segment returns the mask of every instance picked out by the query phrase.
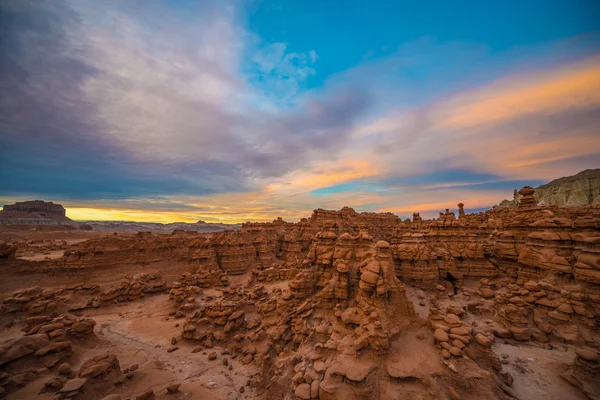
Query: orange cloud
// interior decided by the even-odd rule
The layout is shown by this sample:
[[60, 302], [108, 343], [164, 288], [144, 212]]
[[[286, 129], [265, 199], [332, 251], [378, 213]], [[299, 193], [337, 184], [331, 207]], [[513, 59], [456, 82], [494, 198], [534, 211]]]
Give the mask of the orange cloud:
[[350, 157], [333, 162], [324, 162], [317, 167], [307, 171], [295, 171], [287, 175], [280, 180], [268, 186], [268, 190], [275, 191], [296, 192], [302, 192], [335, 185], [352, 180], [376, 175], [380, 172], [367, 158], [358, 158]]
[[[452, 210], [457, 210], [457, 204], [461, 202], [465, 204], [465, 208], [469, 209], [487, 207], [498, 203], [513, 193], [504, 193], [498, 190], [482, 192], [483, 191], [463, 190], [455, 188], [446, 192], [437, 192], [429, 196], [422, 197], [420, 202], [414, 204], [414, 199], [409, 200], [410, 203], [396, 206], [392, 206], [378, 210], [381, 212], [390, 212], [403, 215], [409, 215], [415, 212], [433, 214], [444, 211], [447, 207]], [[440, 198], [444, 198], [444, 201], [435, 201]]]
[[483, 89], [460, 95], [445, 103], [442, 109], [436, 113], [439, 121], [436, 127], [441, 128], [458, 129], [482, 123], [496, 122], [531, 113], [553, 113], [562, 110], [600, 105], [600, 58], [594, 58], [583, 63], [565, 68], [557, 72], [543, 73], [527, 76], [526, 80], [522, 78], [511, 78], [502, 80]]

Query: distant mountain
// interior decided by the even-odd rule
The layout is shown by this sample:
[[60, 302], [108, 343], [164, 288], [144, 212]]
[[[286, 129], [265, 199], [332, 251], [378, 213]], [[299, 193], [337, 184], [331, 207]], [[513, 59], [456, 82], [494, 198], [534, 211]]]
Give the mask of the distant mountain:
[[[534, 195], [539, 205], [583, 205], [600, 204], [600, 169], [587, 169], [575, 175], [556, 179], [546, 184], [536, 187]], [[509, 207], [517, 205], [520, 198], [515, 188], [513, 200], [503, 200], [500, 204], [501, 207]]]
[[161, 223], [141, 222], [119, 221], [86, 221], [81, 223], [92, 227], [92, 230], [97, 231], [124, 232], [138, 232], [143, 231], [162, 232], [169, 233], [175, 230], [179, 230], [194, 231], [204, 233], [217, 232], [229, 230], [237, 230], [241, 228], [241, 224], [207, 223], [203, 221], [199, 221], [195, 223], [188, 223], [180, 222], [163, 224]]

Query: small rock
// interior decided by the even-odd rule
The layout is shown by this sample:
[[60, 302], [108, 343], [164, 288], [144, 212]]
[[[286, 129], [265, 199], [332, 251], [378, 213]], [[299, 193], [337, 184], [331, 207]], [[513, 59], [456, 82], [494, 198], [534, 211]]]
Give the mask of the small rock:
[[181, 383], [177, 382], [179, 383], [173, 383], [168, 386], [167, 387], [167, 392], [171, 394], [175, 393], [178, 391], [181, 384]]
[[570, 304], [566, 303], [562, 303], [557, 309], [559, 311], [567, 314], [571, 314], [574, 312], [573, 308]]
[[453, 387], [450, 387], [448, 391], [448, 395], [451, 400], [461, 400], [461, 398], [458, 394]]
[[66, 375], [68, 376], [72, 374], [72, 368], [70, 364], [68, 363], [64, 363], [60, 364], [57, 370], [60, 375]]
[[314, 380], [311, 384], [311, 398], [315, 399], [319, 398], [319, 390], [321, 381], [317, 379], [318, 380]]
[[583, 359], [587, 361], [595, 362], [599, 362], [600, 360], [600, 355], [597, 351], [586, 349], [576, 349], [575, 351], [576, 355]]
[[135, 400], [152, 400], [156, 398], [155, 394], [152, 389], [150, 389], [142, 394], [135, 397]]
[[492, 343], [490, 339], [484, 335], [480, 333], [479, 333], [475, 335], [475, 338], [478, 344], [485, 347], [491, 347]]
[[306, 383], [302, 383], [296, 387], [296, 389], [294, 393], [297, 398], [304, 400], [310, 400], [311, 398], [311, 386]]
[[457, 357], [462, 356], [462, 350], [456, 347], [452, 347], [449, 351], [450, 354]]
[[211, 352], [210, 354], [209, 352], [208, 359], [211, 360], [215, 360], [217, 357], [217, 353], [215, 352]]
[[439, 342], [448, 342], [449, 340], [448, 334], [443, 330], [438, 328], [434, 332], [434, 338]]
[[510, 387], [514, 381], [514, 379], [510, 373], [508, 372], [501, 372], [503, 373], [499, 373], [499, 375], [504, 383], [508, 386]]
[[444, 322], [449, 325], [457, 325], [461, 323], [460, 319], [457, 315], [450, 313], [449, 315], [448, 313], [444, 319]]
[[503, 328], [498, 327], [493, 330], [494, 335], [501, 338], [509, 338], [512, 336], [512, 332], [509, 329]]
[[70, 392], [79, 390], [87, 381], [87, 379], [85, 378], [76, 378], [66, 382], [65, 386], [58, 392], [61, 393]]

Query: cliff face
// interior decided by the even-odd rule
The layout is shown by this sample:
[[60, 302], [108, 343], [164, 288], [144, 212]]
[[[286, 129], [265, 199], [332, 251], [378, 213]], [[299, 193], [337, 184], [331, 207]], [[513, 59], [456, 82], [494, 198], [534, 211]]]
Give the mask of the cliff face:
[[18, 202], [11, 205], [4, 205], [3, 210], [0, 211], [0, 224], [22, 224], [45, 225], [52, 225], [69, 224], [73, 222], [66, 215], [66, 210], [62, 205], [51, 202], [47, 202], [39, 200]]
[[[575, 175], [556, 179], [548, 183], [535, 188], [535, 193], [534, 195], [538, 205], [545, 206], [557, 205], [564, 206], [596, 205], [600, 203], [600, 169], [587, 169]], [[515, 188], [513, 200], [504, 200], [498, 205], [501, 207], [515, 207], [519, 204], [521, 197]]]
[[560, 178], [540, 186], [535, 189], [535, 194], [538, 204], [543, 205], [577, 205], [600, 204], [600, 169], [590, 169], [581, 172], [573, 176]]
[[42, 215], [48, 215], [65, 216], [66, 212], [65, 208], [59, 204], [55, 204], [52, 202], [47, 202], [39, 200], [30, 201], [18, 202], [12, 205], [5, 205], [3, 208], [4, 211], [13, 212], [38, 213]]

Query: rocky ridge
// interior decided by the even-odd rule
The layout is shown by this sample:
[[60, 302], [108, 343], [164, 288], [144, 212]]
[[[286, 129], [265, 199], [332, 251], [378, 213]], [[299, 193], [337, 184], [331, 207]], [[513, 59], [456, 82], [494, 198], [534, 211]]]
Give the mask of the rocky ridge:
[[[535, 188], [535, 201], [540, 205], [578, 206], [585, 205], [595, 205], [600, 204], [600, 169], [590, 169], [579, 172], [575, 175], [556, 179], [548, 183]], [[519, 202], [521, 198], [516, 189], [514, 191], [513, 200], [503, 200], [500, 204], [501, 207], [515, 207]]]

